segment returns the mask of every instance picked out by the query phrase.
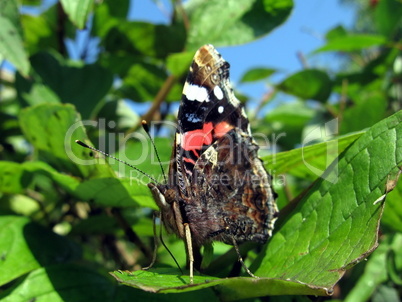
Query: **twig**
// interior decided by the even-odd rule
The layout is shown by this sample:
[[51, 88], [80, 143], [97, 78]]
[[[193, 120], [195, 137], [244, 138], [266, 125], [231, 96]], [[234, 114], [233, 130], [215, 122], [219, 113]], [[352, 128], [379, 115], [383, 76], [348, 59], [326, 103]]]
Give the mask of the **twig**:
[[309, 67], [308, 63], [307, 62], [306, 58], [302, 52], [298, 51], [297, 54], [297, 56], [301, 64], [304, 69], [308, 69]]

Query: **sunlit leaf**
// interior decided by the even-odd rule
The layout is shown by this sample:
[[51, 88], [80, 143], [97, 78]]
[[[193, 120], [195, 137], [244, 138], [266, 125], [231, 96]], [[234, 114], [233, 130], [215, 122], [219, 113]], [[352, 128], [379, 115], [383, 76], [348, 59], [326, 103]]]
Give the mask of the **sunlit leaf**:
[[293, 0], [283, 0], [279, 1], [273, 0], [248, 0], [239, 2], [234, 0], [214, 0], [210, 1], [195, 0], [186, 2], [184, 6], [191, 25], [188, 35], [187, 44], [187, 50], [197, 50], [201, 45], [210, 43], [219, 46], [233, 45], [247, 43], [265, 35], [284, 22], [288, 17], [293, 7]]
[[276, 72], [276, 70], [271, 68], [255, 68], [248, 70], [242, 77], [240, 81], [241, 83], [248, 82], [252, 82], [262, 80], [270, 76]]
[[[27, 139], [34, 147], [37, 158], [43, 160], [61, 171], [67, 171], [79, 176], [100, 175], [110, 176], [114, 174], [107, 165], [95, 165], [95, 160], [89, 156], [88, 152], [83, 148], [75, 143], [75, 140], [86, 140], [86, 135], [85, 130], [79, 116], [72, 105], [50, 104], [42, 104], [22, 110], [19, 117], [21, 127], [24, 134]], [[97, 124], [92, 123], [93, 127]]]
[[398, 26], [400, 27], [400, 17], [402, 14], [402, 4], [400, 1], [390, 0], [383, 0], [378, 2], [377, 6], [374, 12], [376, 27], [381, 34], [392, 39], [395, 34], [397, 34]]
[[94, 0], [83, 0], [78, 1], [74, 0], [61, 0], [61, 4], [63, 5], [63, 8], [66, 13], [69, 17], [70, 19], [79, 29], [83, 29], [87, 20], [87, 18], [92, 8]]
[[42, 53], [35, 54], [31, 59], [32, 65], [38, 76], [33, 79], [28, 80], [21, 77], [17, 78], [18, 92], [21, 99], [25, 103], [32, 105], [43, 103], [52, 103], [61, 102], [74, 104], [85, 119], [93, 113], [94, 109], [101, 101], [111, 87], [113, 79], [110, 72], [96, 64], [83, 65], [66, 61], [58, 55], [53, 53]]
[[319, 70], [313, 69], [304, 70], [290, 76], [280, 83], [277, 88], [287, 93], [292, 94], [301, 98], [306, 99], [310, 99], [317, 100], [323, 102], [327, 101], [332, 89], [332, 83], [328, 75], [324, 72]]
[[316, 50], [315, 52], [334, 51], [344, 51], [346, 52], [360, 50], [371, 47], [376, 46], [380, 46], [385, 45], [386, 41], [385, 37], [376, 35], [353, 34], [349, 34], [349, 35], [336, 38], [332, 39], [324, 46]]
[[2, 15], [0, 15], [0, 52], [4, 57], [7, 60], [15, 66], [17, 70], [21, 72], [25, 76], [27, 76], [29, 71], [30, 65], [28, 60], [28, 56], [23, 46], [23, 41], [18, 29], [9, 19]]
[[0, 242], [0, 249], [2, 258], [0, 268], [0, 285], [6, 284], [14, 279], [42, 266], [60, 263], [70, 261], [80, 256], [79, 248], [74, 244], [68, 240], [57, 235], [36, 223], [32, 223], [27, 217], [13, 216], [0, 216], [0, 238], [3, 238]]

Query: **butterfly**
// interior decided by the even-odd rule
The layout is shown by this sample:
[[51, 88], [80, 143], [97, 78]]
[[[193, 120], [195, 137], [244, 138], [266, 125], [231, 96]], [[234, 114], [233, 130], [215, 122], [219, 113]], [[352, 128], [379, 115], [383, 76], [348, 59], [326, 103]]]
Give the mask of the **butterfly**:
[[[249, 120], [241, 103], [235, 96], [229, 80], [229, 63], [225, 61], [212, 45], [204, 45], [195, 54], [184, 86], [178, 114], [178, 122], [166, 184], [150, 182], [148, 185], [160, 210], [163, 223], [168, 232], [174, 233], [185, 240], [190, 270], [190, 283], [193, 283], [194, 267], [194, 251], [203, 245], [217, 240], [235, 246], [240, 262], [245, 266], [236, 247], [245, 240], [264, 244], [271, 235], [278, 212], [275, 200], [277, 196], [273, 189], [271, 179], [258, 156], [258, 146], [252, 137]], [[247, 272], [253, 276], [247, 267]]]

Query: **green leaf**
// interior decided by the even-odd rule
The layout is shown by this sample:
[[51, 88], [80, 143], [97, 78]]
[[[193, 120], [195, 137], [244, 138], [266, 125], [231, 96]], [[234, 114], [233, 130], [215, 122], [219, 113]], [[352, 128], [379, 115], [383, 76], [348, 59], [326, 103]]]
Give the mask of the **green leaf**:
[[127, 207], [131, 207], [138, 205], [155, 209], [159, 209], [154, 202], [152, 195], [148, 187], [138, 179], [133, 178], [127, 179], [105, 178], [99, 179], [92, 179], [85, 182], [78, 186], [76, 193], [82, 200], [90, 200], [100, 205], [104, 206]]
[[239, 83], [252, 82], [259, 81], [264, 79], [270, 76], [276, 72], [277, 71], [276, 69], [268, 68], [255, 68], [248, 70], [242, 77]]
[[286, 20], [290, 14], [293, 7], [293, 0], [246, 0], [241, 2], [234, 0], [214, 0], [210, 1], [196, 0], [185, 2], [184, 7], [189, 19], [191, 25], [189, 30], [186, 49], [191, 50], [196, 50], [202, 45], [210, 43], [218, 47], [221, 46], [236, 45], [250, 42], [267, 34]]
[[15, 66], [15, 67], [22, 75], [27, 76], [29, 71], [30, 65], [28, 60], [28, 56], [24, 48], [23, 44], [23, 40], [20, 34], [20, 30], [9, 19], [2, 15], [0, 15], [0, 52], [4, 57], [8, 61]]
[[79, 257], [80, 253], [77, 247], [70, 241], [53, 233], [42, 226], [31, 222], [27, 217], [13, 216], [0, 216], [0, 238], [3, 238], [0, 242], [1, 259], [0, 272], [0, 285], [4, 285], [12, 280], [42, 266], [70, 261]]
[[[143, 130], [134, 134], [132, 139], [126, 142], [126, 144], [115, 153], [113, 155], [124, 161], [129, 163], [161, 182], [163, 182], [160, 165], [152, 145], [147, 135]], [[160, 138], [156, 137], [154, 141], [160, 159], [165, 170], [167, 171], [171, 158], [171, 153], [173, 146], [172, 140], [167, 138]], [[143, 183], [147, 183], [149, 180], [146, 176], [137, 171], [134, 171], [132, 168], [115, 161], [110, 161], [109, 163], [118, 175], [123, 175], [128, 178], [141, 179]], [[170, 125], [170, 130], [174, 130], [175, 125]], [[150, 128], [153, 129], [152, 124], [149, 124]], [[158, 127], [158, 122], [156, 122], [156, 127]]]
[[2, 16], [9, 20], [18, 31], [19, 35], [22, 37], [23, 35], [20, 20], [19, 8], [19, 4], [17, 0], [9, 0], [5, 1], [1, 1], [0, 4], [0, 16]]
[[385, 37], [377, 35], [355, 34], [349, 34], [349, 35], [331, 39], [326, 45], [314, 51], [315, 53], [327, 51], [346, 51], [344, 52], [356, 51], [371, 47], [378, 46], [383, 46], [387, 42]]
[[[71, 62], [65, 61], [60, 55], [53, 53], [52, 54], [43, 52], [35, 55], [31, 58], [32, 65], [39, 77], [38, 82], [45, 85], [49, 88], [57, 95], [61, 102], [74, 104], [84, 118], [88, 118], [94, 109], [105, 96], [111, 87], [113, 82], [113, 76], [109, 71], [96, 64], [91, 64], [85, 65], [82, 63]], [[19, 94], [24, 98], [24, 94], [31, 94], [33, 87], [31, 82], [21, 80]], [[29, 97], [24, 99], [29, 102]], [[48, 98], [53, 102], [52, 98]]]
[[296, 144], [301, 142], [303, 129], [309, 121], [313, 118], [316, 113], [306, 102], [298, 101], [288, 102], [280, 105], [269, 112], [266, 116], [263, 123], [260, 127], [262, 132], [266, 132], [267, 127], [273, 128], [271, 132], [279, 134], [277, 135], [273, 135], [272, 140], [274, 144], [287, 149], [293, 149]]
[[136, 124], [140, 123], [140, 117], [138, 113], [132, 109], [128, 103], [121, 99], [119, 100], [111, 100], [105, 103], [105, 104], [99, 111], [97, 115], [97, 119], [105, 119], [105, 124], [112, 122], [116, 123], [116, 129], [125, 130], [132, 128]]
[[[131, 66], [127, 74], [124, 78], [122, 87], [119, 88], [118, 93], [121, 97], [131, 99], [137, 102], [144, 102], [153, 100], [167, 78], [167, 74], [163, 68], [154, 64], [146, 63], [139, 63]], [[180, 100], [182, 93], [182, 86], [177, 84], [176, 83], [170, 91], [166, 98], [167, 101], [176, 101]]]
[[194, 285], [189, 285], [188, 277], [181, 276], [177, 271], [172, 269], [129, 272], [114, 272], [113, 276], [124, 284], [152, 292], [183, 292], [214, 287], [216, 292], [227, 301], [269, 295], [289, 295], [293, 294], [316, 295], [325, 295], [331, 293], [335, 284], [347, 269], [367, 257], [375, 248], [377, 244], [379, 220], [382, 214], [383, 204], [374, 202], [383, 194], [388, 174], [399, 170], [398, 165], [402, 165], [402, 154], [397, 152], [402, 146], [402, 111], [375, 125], [357, 140], [331, 166], [324, 174], [302, 198], [292, 213], [280, 221], [278, 229], [253, 266], [257, 268], [255, 273], [260, 279], [246, 278], [232, 278], [218, 279], [208, 276], [194, 276]]
[[393, 191], [388, 194], [386, 198], [386, 206], [384, 210], [384, 214], [382, 220], [382, 225], [389, 229], [389, 230], [402, 233], [402, 202], [401, 204], [402, 196], [402, 181], [399, 181]]
[[150, 23], [137, 21], [137, 22], [120, 21], [118, 24], [110, 29], [105, 37], [104, 44], [107, 51], [113, 53], [121, 53], [123, 49], [131, 55], [142, 55], [147, 57], [164, 58], [171, 53], [179, 52], [183, 50], [186, 37], [184, 27], [180, 24], [174, 24], [169, 26], [165, 25], [158, 25]]
[[45, 49], [58, 49], [58, 41], [57, 37], [54, 33], [54, 29], [57, 25], [55, 18], [49, 18], [52, 12], [55, 13], [55, 11], [52, 7], [48, 13], [36, 16], [28, 15], [21, 15], [21, 21], [24, 31], [24, 43], [29, 54], [34, 54]]
[[398, 166], [402, 164], [402, 153], [398, 151], [402, 145], [402, 111], [401, 111], [373, 126], [347, 149], [341, 155], [314, 184], [301, 200], [296, 207], [286, 218], [272, 238], [266, 250], [258, 256], [256, 275], [273, 278], [278, 278], [294, 280], [319, 288], [326, 289], [330, 292], [335, 284], [347, 269], [367, 257], [375, 248], [377, 243], [379, 220], [382, 214], [383, 204], [375, 202], [384, 192], [388, 175], [394, 173], [399, 170]]
[[0, 192], [7, 193], [20, 193], [31, 183], [32, 179], [32, 174], [25, 171], [19, 163], [12, 162], [0, 161], [0, 169], [2, 172], [0, 175]]
[[274, 171], [276, 175], [287, 173], [303, 178], [311, 178], [315, 179], [316, 177], [321, 175], [323, 171], [327, 168], [330, 162], [363, 134], [363, 132], [349, 135], [336, 139], [296, 149], [262, 157], [262, 159], [266, 164], [267, 169]]
[[339, 25], [330, 30], [326, 33], [325, 38], [329, 41], [338, 38], [346, 36], [348, 34], [346, 30], [343, 26]]
[[38, 269], [32, 272], [21, 282], [15, 285], [10, 289], [0, 294], [0, 299], [5, 302], [18, 301], [30, 301], [34, 300], [41, 301], [51, 301], [55, 302], [60, 301], [113, 301], [113, 298], [116, 293], [116, 285], [106, 276], [99, 273], [96, 270], [74, 264], [61, 264]]
[[10, 288], [0, 293], [1, 302], [30, 301], [34, 300], [39, 301], [59, 302], [70, 301], [92, 301], [119, 302], [132, 301], [134, 296], [136, 301], [155, 301], [178, 302], [194, 301], [195, 302], [208, 300], [209, 301], [218, 301], [214, 293], [210, 290], [205, 290], [195, 293], [185, 293], [180, 295], [170, 294], [160, 295], [156, 297], [152, 294], [131, 288], [119, 286], [114, 282], [112, 278], [97, 270], [83, 265], [73, 264], [61, 264], [38, 269], [27, 275], [22, 281], [15, 284]]
[[400, 294], [397, 289], [392, 286], [392, 285], [383, 284], [378, 287], [376, 292], [374, 293], [372, 297], [372, 301], [399, 301], [400, 299]]
[[397, 34], [398, 26], [400, 26], [400, 21], [401, 21], [400, 17], [402, 14], [402, 4], [400, 1], [392, 0], [383, 0], [378, 2], [375, 10], [374, 11], [374, 20], [377, 28], [380, 33], [387, 37], [391, 39]]
[[129, 9], [130, 4], [130, 0], [114, 0], [113, 2], [105, 1], [100, 3], [98, 2], [94, 10], [94, 15], [91, 30], [93, 35], [104, 38], [110, 29], [116, 26], [121, 22], [125, 22]]
[[31, 183], [35, 174], [43, 174], [48, 176], [63, 188], [71, 193], [75, 190], [79, 183], [78, 180], [68, 175], [58, 172], [50, 166], [43, 162], [38, 161], [36, 162], [29, 162], [19, 163], [4, 161], [0, 161], [0, 170], [3, 172], [0, 176], [0, 192], [9, 193], [22, 193]]
[[387, 272], [385, 269], [387, 260], [387, 255], [390, 249], [390, 238], [387, 239], [389, 240], [385, 240], [380, 244], [378, 249], [374, 251], [367, 262], [363, 274], [359, 278], [356, 285], [352, 289], [348, 294], [344, 302], [360, 302], [368, 301], [378, 286], [382, 283], [388, 279]]
[[[114, 175], [108, 166], [104, 165], [95, 165], [95, 160], [89, 156], [88, 151], [76, 144], [74, 140], [85, 140], [86, 134], [80, 116], [76, 113], [75, 109], [72, 105], [50, 104], [41, 104], [21, 111], [19, 117], [21, 128], [26, 138], [35, 148], [36, 157], [48, 163], [59, 171], [65, 171], [80, 176], [88, 177], [89, 175], [96, 176], [96, 175], [109, 177]], [[95, 121], [91, 125], [96, 126]]]
[[69, 17], [71, 21], [72, 22], [80, 29], [84, 29], [89, 13], [91, 12], [94, 0], [79, 0], [81, 1], [73, 0], [61, 0], [61, 4], [62, 4], [64, 10]]
[[192, 61], [194, 54], [194, 52], [190, 52], [174, 53], [168, 56], [167, 59], [166, 65], [168, 70], [174, 75], [178, 77], [182, 76], [183, 75], [187, 72], [190, 65]]
[[306, 106], [305, 102], [300, 102], [296, 101], [282, 104], [277, 107], [268, 113], [266, 117], [266, 121], [272, 124], [276, 123], [280, 123], [289, 129], [295, 127], [300, 128], [307, 123], [310, 119], [314, 117], [314, 110]]
[[319, 70], [314, 69], [310, 69], [301, 71], [292, 75], [280, 83], [277, 88], [287, 93], [292, 94], [301, 98], [306, 99], [310, 99], [317, 100], [323, 102], [327, 101], [332, 89], [332, 83], [328, 75], [324, 72]]
[[358, 88], [358, 92], [354, 95], [350, 94], [352, 105], [344, 111], [340, 125], [340, 133], [344, 134], [355, 131], [359, 131], [376, 123], [386, 116], [386, 112], [388, 105], [387, 97], [377, 86], [371, 87], [367, 85], [364, 89]]
[[227, 278], [220, 279], [215, 277], [207, 276], [194, 276], [194, 284], [189, 286], [189, 276], [182, 276], [180, 272], [174, 269], [166, 268], [168, 269], [153, 269], [146, 271], [137, 271], [133, 272], [121, 271], [116, 271], [111, 273], [120, 283], [146, 291], [156, 293], [184, 293], [188, 291], [197, 291], [211, 287], [214, 287], [217, 295], [226, 301], [238, 300], [250, 297], [255, 297], [269, 295], [282, 295], [286, 286], [287, 294], [317, 294], [317, 291], [324, 295], [324, 291], [311, 289], [307, 285], [296, 282], [263, 278], [255, 279], [247, 277]]

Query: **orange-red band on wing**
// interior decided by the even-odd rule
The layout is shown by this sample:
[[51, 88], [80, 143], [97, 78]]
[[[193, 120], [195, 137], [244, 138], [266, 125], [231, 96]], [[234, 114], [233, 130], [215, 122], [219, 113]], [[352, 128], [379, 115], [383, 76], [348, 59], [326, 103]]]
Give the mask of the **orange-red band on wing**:
[[191, 131], [185, 132], [183, 135], [182, 148], [187, 151], [192, 151], [196, 156], [200, 156], [198, 150], [201, 150], [203, 146], [207, 146], [212, 144], [214, 140], [223, 136], [227, 133], [234, 128], [234, 126], [222, 121], [214, 126], [212, 122], [206, 123], [204, 124], [202, 129], [198, 129]]
[[191, 131], [185, 132], [183, 136], [182, 146], [183, 148], [184, 149], [188, 151], [193, 150], [199, 150], [201, 149], [203, 145], [208, 145], [212, 144], [213, 139], [212, 134], [213, 126], [212, 122], [209, 122], [204, 124], [202, 129], [198, 129]]
[[223, 121], [215, 125], [214, 132], [214, 136], [215, 138], [219, 138], [223, 136], [227, 133], [234, 128], [234, 126], [229, 124], [229, 123]]

